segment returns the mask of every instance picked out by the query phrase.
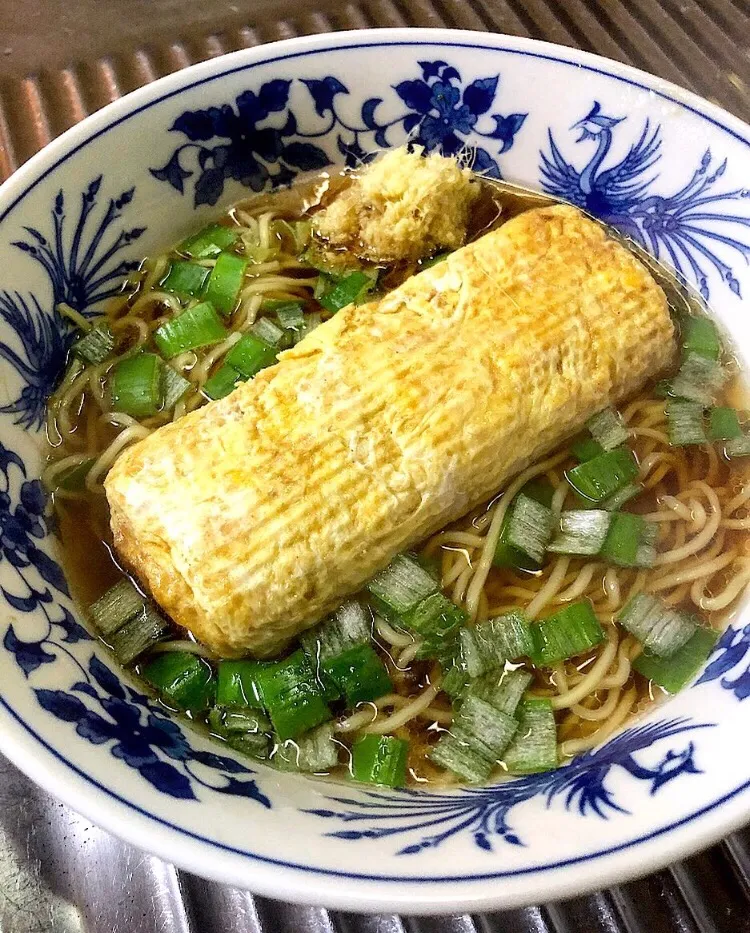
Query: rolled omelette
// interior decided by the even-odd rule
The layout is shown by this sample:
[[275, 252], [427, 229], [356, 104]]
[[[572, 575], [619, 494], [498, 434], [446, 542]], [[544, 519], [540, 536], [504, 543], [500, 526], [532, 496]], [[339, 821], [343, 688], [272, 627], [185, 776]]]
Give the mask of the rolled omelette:
[[665, 296], [646, 269], [626, 248], [572, 206], [530, 209], [412, 278], [380, 300], [346, 308], [232, 394], [159, 429], [120, 455], [105, 482], [116, 550], [165, 611], [218, 655], [270, 657], [356, 591], [392, 558], [491, 497], [510, 478], [581, 427], [594, 413], [631, 395], [672, 361], [676, 343]]

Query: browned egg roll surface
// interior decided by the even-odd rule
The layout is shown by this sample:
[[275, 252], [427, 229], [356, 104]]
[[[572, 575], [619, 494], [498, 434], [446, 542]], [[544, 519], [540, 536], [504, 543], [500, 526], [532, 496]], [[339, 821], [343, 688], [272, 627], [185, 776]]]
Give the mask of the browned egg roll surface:
[[513, 475], [582, 426], [595, 412], [632, 394], [673, 360], [674, 336], [665, 296], [639, 260], [573, 207], [557, 206], [529, 210], [411, 279], [381, 300], [345, 309], [232, 394], [162, 428], [121, 455], [105, 480], [116, 549], [166, 612], [218, 654], [270, 656], [358, 589], [393, 557], [489, 498]]

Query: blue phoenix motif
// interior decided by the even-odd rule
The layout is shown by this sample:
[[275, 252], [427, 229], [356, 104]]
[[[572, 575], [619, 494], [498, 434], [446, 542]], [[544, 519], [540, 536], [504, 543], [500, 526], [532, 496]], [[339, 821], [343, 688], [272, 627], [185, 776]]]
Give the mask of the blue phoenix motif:
[[675, 718], [632, 728], [618, 735], [602, 747], [582, 754], [565, 767], [480, 788], [464, 788], [453, 794], [426, 793], [406, 790], [392, 793], [367, 793], [360, 799], [329, 797], [338, 806], [334, 809], [313, 809], [306, 811], [319, 817], [344, 823], [352, 827], [327, 833], [331, 837], [350, 841], [407, 836], [414, 840], [396, 851], [396, 855], [411, 855], [436, 847], [457, 834], [470, 833], [477, 847], [490, 852], [495, 838], [514, 846], [525, 845], [508, 819], [515, 808], [535, 797], [542, 796], [548, 809], [557, 798], [562, 798], [566, 810], [575, 810], [582, 816], [593, 814], [605, 820], [612, 812], [627, 813], [606, 782], [613, 770], [619, 768], [647, 784], [650, 796], [656, 794], [663, 786], [682, 775], [702, 773], [695, 763], [695, 745], [691, 740], [682, 748], [668, 750], [656, 765], [647, 766], [638, 761], [638, 752], [677, 735], [711, 727], [712, 723], [697, 723], [685, 718]]
[[712, 659], [697, 682], [697, 685], [718, 680], [723, 688], [732, 692], [738, 700], [742, 701], [750, 696], [750, 664], [745, 663], [750, 657], [750, 623], [740, 627], [729, 626], [718, 643]]
[[627, 118], [605, 115], [596, 101], [589, 113], [571, 127], [580, 131], [577, 143], [592, 142], [596, 144], [593, 154], [580, 170], [566, 159], [551, 130], [548, 134], [549, 152], [541, 152], [542, 187], [549, 193], [566, 199], [616, 227], [658, 258], [668, 261], [686, 279], [692, 277], [704, 298], [709, 299], [708, 268], [713, 267], [734, 294], [740, 297], [740, 284], [722, 255], [738, 254], [748, 262], [750, 245], [737, 237], [750, 228], [750, 217], [717, 209], [721, 205], [750, 198], [750, 189], [715, 190], [727, 168], [726, 158], [716, 165], [709, 148], [705, 152], [698, 167], [686, 184], [670, 195], [657, 194], [655, 188], [660, 176], [656, 168], [661, 156], [661, 129], [647, 120], [637, 140], [618, 163], [604, 167], [616, 127]]
[[143, 235], [145, 227], [124, 229], [117, 223], [134, 198], [134, 187], [110, 200], [103, 214], [97, 215], [96, 207], [102, 183], [100, 175], [91, 182], [81, 194], [75, 223], [69, 236], [66, 229], [67, 211], [65, 194], [61, 189], [55, 198], [51, 213], [51, 233], [46, 235], [35, 227], [24, 227], [27, 238], [14, 241], [13, 245], [41, 265], [49, 279], [52, 291], [51, 310], [46, 312], [35, 294], [26, 297], [17, 292], [0, 291], [0, 318], [10, 326], [20, 345], [15, 348], [0, 340], [0, 356], [13, 366], [22, 378], [24, 385], [18, 397], [0, 408], [0, 412], [15, 415], [15, 422], [31, 430], [43, 424], [46, 400], [54, 390], [64, 366], [72, 335], [69, 321], [58, 313], [58, 306], [64, 303], [88, 317], [96, 313], [96, 305], [119, 292], [125, 276], [138, 267], [139, 261], [123, 259], [122, 254]]

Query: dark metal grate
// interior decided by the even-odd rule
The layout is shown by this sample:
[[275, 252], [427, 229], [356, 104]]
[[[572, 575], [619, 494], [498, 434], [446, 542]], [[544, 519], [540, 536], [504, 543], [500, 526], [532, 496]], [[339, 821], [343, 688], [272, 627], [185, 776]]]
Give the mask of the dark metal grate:
[[[206, 0], [199, 4], [169, 0], [0, 0], [0, 181], [52, 138], [104, 104], [162, 75], [231, 50], [298, 35], [368, 27], [425, 26], [488, 30], [544, 39], [592, 51], [647, 70], [692, 89], [750, 122], [750, 5], [747, 0], [419, 0], [320, 0], [313, 6], [294, 0]], [[750, 933], [750, 829], [734, 835], [717, 847], [641, 881], [561, 904], [486, 915], [437, 918], [363, 917], [277, 903], [191, 876], [119, 842], [37, 789], [12, 766], [0, 759], [0, 933], [319, 933], [710, 933]]]

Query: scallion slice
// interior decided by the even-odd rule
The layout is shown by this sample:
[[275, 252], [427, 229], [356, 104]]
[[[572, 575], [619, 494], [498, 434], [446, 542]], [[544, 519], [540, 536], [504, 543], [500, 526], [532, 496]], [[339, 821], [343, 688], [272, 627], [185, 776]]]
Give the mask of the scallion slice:
[[113, 368], [110, 381], [111, 401], [114, 410], [137, 418], [154, 416], [163, 404], [162, 361], [156, 354], [140, 352], [134, 355], [120, 359]]
[[269, 663], [250, 660], [221, 660], [217, 668], [217, 691], [216, 702], [218, 706], [238, 708], [263, 709], [264, 705], [260, 690], [260, 673]]
[[623, 512], [610, 513], [611, 522], [600, 553], [606, 561], [625, 567], [652, 567], [656, 554], [653, 547], [658, 533], [658, 528], [654, 523], [648, 522], [640, 515]]
[[750, 455], [750, 436], [744, 434], [740, 437], [731, 439], [725, 443], [725, 452], [730, 459], [744, 457]]
[[504, 753], [503, 760], [508, 772], [512, 774], [522, 774], [533, 773], [555, 769], [558, 764], [556, 724], [550, 700], [543, 698], [535, 698], [527, 697], [519, 706], [519, 725], [513, 740]]
[[217, 257], [204, 288], [204, 297], [206, 301], [210, 302], [217, 311], [224, 315], [229, 315], [236, 307], [243, 284], [248, 260], [234, 253], [222, 252]]
[[494, 566], [513, 567], [530, 570], [538, 569], [544, 557], [544, 553], [552, 533], [553, 517], [551, 510], [546, 506], [520, 491], [511, 503], [505, 516], [493, 559]]
[[402, 787], [405, 783], [409, 744], [406, 740], [396, 738], [392, 736], [383, 736], [367, 734], [354, 741], [352, 749], [352, 775], [355, 780], [366, 783], [391, 787]]
[[242, 379], [241, 374], [231, 365], [224, 363], [219, 368], [206, 382], [202, 388], [202, 392], [209, 398], [213, 400], [225, 397], [230, 394]]
[[92, 457], [85, 459], [79, 463], [72, 466], [57, 474], [54, 488], [49, 491], [60, 489], [68, 491], [83, 491], [85, 488], [85, 482], [90, 470], [96, 461], [96, 458]]
[[152, 606], [146, 604], [143, 610], [117, 630], [114, 634], [107, 639], [120, 662], [125, 665], [129, 664], [166, 635], [169, 629], [169, 625]]
[[102, 362], [113, 352], [115, 345], [115, 338], [107, 324], [98, 324], [84, 336], [75, 342], [72, 347], [73, 354], [88, 363], [96, 365]]
[[689, 615], [666, 606], [661, 600], [650, 594], [640, 593], [633, 597], [620, 612], [617, 617], [618, 623], [641, 642], [646, 650], [662, 658], [668, 658], [675, 654], [692, 636], [698, 627], [696, 620]]
[[305, 315], [305, 319], [304, 326], [295, 333], [293, 340], [295, 345], [298, 343], [319, 326], [322, 324], [322, 317], [320, 312], [312, 312]]
[[438, 584], [429, 572], [423, 568], [416, 558], [408, 554], [400, 554], [395, 557], [388, 566], [378, 574], [367, 584], [367, 588], [378, 607], [386, 617], [401, 624], [401, 620], [414, 610], [421, 601], [438, 591]]
[[640, 494], [643, 490], [643, 486], [639, 484], [629, 484], [598, 504], [604, 510], [610, 512], [618, 510], [626, 503]]
[[710, 406], [725, 381], [727, 374], [720, 364], [713, 360], [694, 353], [688, 353], [671, 385], [671, 394], [698, 403], [704, 407]]
[[331, 718], [331, 713], [323, 697], [321, 689], [303, 651], [298, 650], [285, 659], [265, 666], [258, 675], [259, 691], [280, 740], [292, 739]]
[[343, 693], [348, 707], [355, 707], [358, 703], [372, 701], [392, 691], [393, 684], [383, 663], [371, 645], [367, 644], [359, 644], [322, 663], [322, 670], [337, 686]]
[[329, 660], [356, 646], [369, 644], [372, 630], [372, 617], [369, 610], [356, 600], [351, 600], [340, 607], [330, 619], [301, 634], [300, 640], [304, 649], [315, 665]]
[[718, 638], [718, 633], [702, 626], [697, 626], [690, 639], [669, 658], [660, 657], [654, 653], [644, 651], [633, 663], [633, 668], [643, 676], [657, 684], [670, 694], [674, 694], [683, 689], [698, 672], [711, 654]]
[[226, 338], [227, 332], [212, 305], [206, 301], [187, 309], [159, 327], [154, 333], [154, 340], [159, 350], [165, 358], [169, 359], [185, 351], [199, 348], [217, 343]]
[[573, 456], [581, 462], [585, 462], [599, 456], [605, 452], [603, 447], [595, 440], [591, 437], [585, 436], [580, 436], [573, 441], [570, 446], [570, 450]]
[[631, 451], [625, 447], [606, 452], [567, 471], [566, 478], [578, 494], [584, 498], [597, 503], [605, 500], [632, 482], [638, 475], [638, 465]]
[[249, 732], [244, 733], [230, 733], [226, 735], [227, 744], [238, 751], [253, 758], [262, 760], [268, 757], [270, 742], [270, 738], [268, 734], [264, 732], [259, 733]]
[[128, 578], [123, 578], [100, 597], [90, 606], [90, 613], [94, 624], [98, 631], [105, 637], [111, 635], [138, 614], [143, 612], [146, 604], [144, 597]]
[[328, 772], [337, 765], [340, 747], [334, 738], [334, 726], [328, 722], [293, 740], [287, 740], [277, 745], [271, 758], [271, 763], [280, 770], [310, 773], [321, 773]]
[[495, 763], [472, 748], [468, 742], [448, 732], [442, 735], [434, 748], [430, 751], [428, 756], [435, 764], [460, 776], [469, 784], [482, 784], [489, 778]]
[[168, 364], [163, 365], [162, 387], [163, 393], [163, 408], [169, 410], [181, 399], [191, 386], [190, 382]]
[[470, 677], [476, 677], [501, 667], [508, 661], [531, 655], [536, 650], [531, 628], [522, 611], [518, 610], [488, 621], [461, 629], [459, 635], [462, 657], [465, 669]]
[[667, 404], [666, 410], [667, 414], [669, 439], [672, 446], [684, 446], [705, 443], [707, 439], [704, 427], [703, 412], [703, 407], [701, 403], [680, 399], [671, 399]]
[[534, 642], [534, 651], [533, 660], [540, 665], [548, 666], [589, 651], [604, 639], [604, 633], [589, 601], [580, 601], [569, 605], [531, 626]]
[[305, 317], [302, 303], [298, 302], [282, 302], [274, 308], [274, 313], [281, 328], [286, 331], [292, 331], [297, 333], [304, 328], [305, 322]]
[[548, 546], [547, 550], [556, 553], [585, 556], [598, 554], [606, 540], [612, 517], [609, 511], [590, 509], [564, 511], [560, 514], [559, 527], [559, 533]]
[[469, 692], [462, 703], [451, 726], [451, 732], [457, 737], [468, 742], [474, 750], [494, 763], [507, 747], [516, 731], [518, 724], [513, 717], [501, 711], [493, 705], [475, 694]]
[[141, 670], [141, 675], [167, 699], [182, 709], [203, 710], [211, 706], [215, 696], [216, 685], [211, 668], [204, 660], [189, 652], [181, 651], [169, 651], [158, 655], [147, 662]]
[[692, 316], [682, 319], [682, 344], [685, 356], [693, 354], [715, 361], [719, 359], [721, 352], [721, 342], [715, 325], [709, 318], [702, 316]]
[[630, 435], [619, 414], [612, 408], [607, 408], [593, 417], [588, 421], [587, 426], [593, 438], [600, 446], [605, 451], [613, 450], [627, 442]]
[[284, 330], [267, 317], [257, 319], [250, 329], [251, 333], [270, 346], [277, 348], [281, 347], [287, 336]]
[[162, 289], [184, 299], [200, 295], [210, 272], [209, 268], [190, 262], [182, 260], [174, 260], [171, 265], [166, 276], [161, 283]]
[[270, 721], [265, 714], [258, 710], [226, 708], [217, 706], [211, 709], [208, 718], [209, 725], [212, 729], [220, 734], [266, 733], [270, 731], [271, 727]]
[[178, 248], [178, 252], [188, 255], [196, 259], [212, 258], [227, 249], [235, 243], [239, 235], [239, 229], [216, 224], [210, 224], [196, 234], [183, 241]]
[[424, 599], [410, 612], [403, 617], [403, 625], [421, 635], [423, 640], [418, 656], [421, 658], [437, 656], [459, 627], [465, 623], [468, 617], [466, 612], [438, 591]]
[[729, 407], [715, 407], [710, 410], [709, 417], [709, 430], [708, 434], [711, 441], [724, 440], [731, 440], [742, 436], [742, 429], [740, 425], [738, 414], [735, 410]]
[[236, 370], [246, 379], [252, 378], [261, 370], [276, 362], [276, 349], [252, 333], [246, 333], [240, 339], [230, 350], [225, 359], [225, 364]]
[[471, 682], [468, 687], [468, 695], [476, 696], [489, 703], [496, 709], [509, 716], [514, 716], [518, 706], [526, 690], [534, 678], [530, 673], [522, 669], [490, 673]]
[[374, 287], [375, 281], [372, 276], [360, 271], [356, 271], [340, 279], [331, 287], [325, 289], [318, 298], [321, 305], [331, 313], [336, 313], [347, 305], [361, 301], [365, 294]]

